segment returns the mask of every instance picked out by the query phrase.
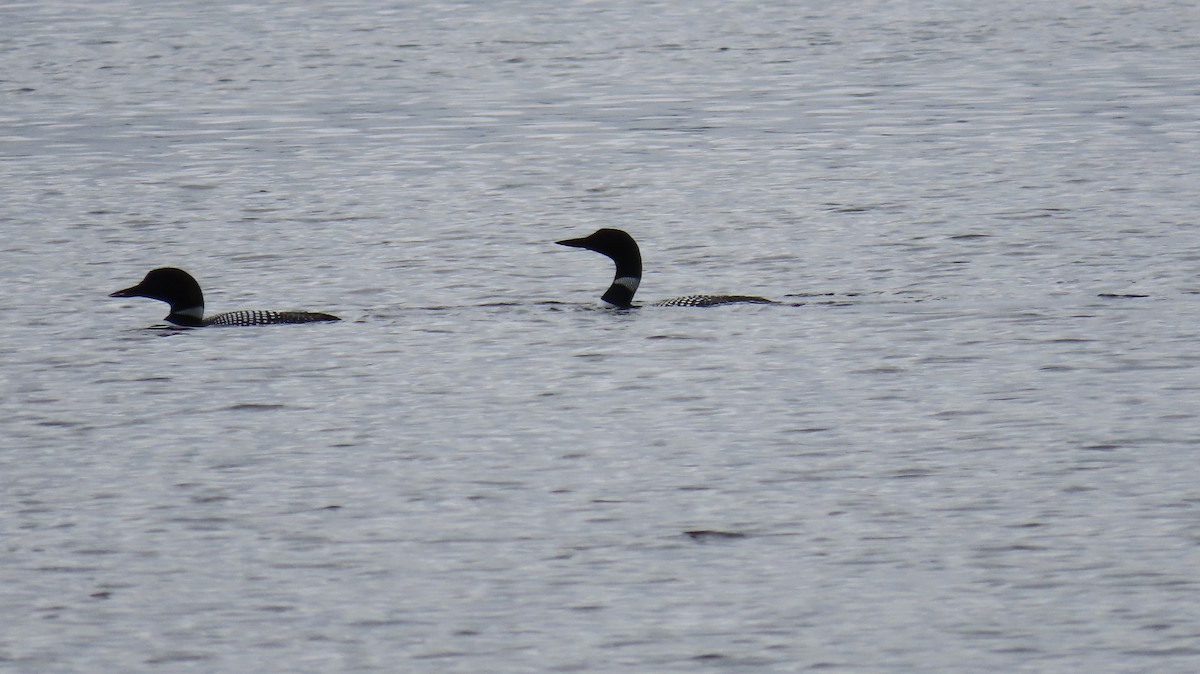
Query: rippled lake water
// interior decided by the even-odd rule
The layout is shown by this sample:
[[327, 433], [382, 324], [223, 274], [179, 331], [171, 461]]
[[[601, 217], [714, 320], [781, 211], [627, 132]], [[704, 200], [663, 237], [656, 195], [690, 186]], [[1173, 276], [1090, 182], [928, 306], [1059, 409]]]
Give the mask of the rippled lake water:
[[[18, 672], [968, 672], [1194, 672], [1200, 669], [1200, 488], [1196, 481], [1200, 230], [1195, 224], [1200, 153], [1200, 11], [1193, 2], [602, 2], [80, 3], [51, 0], [0, 9], [0, 310], [0, 439], [0, 670]], [[311, 309], [342, 315], [340, 324], [179, 331], [158, 329], [166, 304], [106, 296], [164, 265], [189, 269], [204, 286], [209, 309]], [[639, 300], [705, 292], [765, 295], [781, 304], [615, 311], [596, 307], [613, 269], [605, 257], [552, 244], [603, 227], [623, 227], [640, 240], [646, 269]]]

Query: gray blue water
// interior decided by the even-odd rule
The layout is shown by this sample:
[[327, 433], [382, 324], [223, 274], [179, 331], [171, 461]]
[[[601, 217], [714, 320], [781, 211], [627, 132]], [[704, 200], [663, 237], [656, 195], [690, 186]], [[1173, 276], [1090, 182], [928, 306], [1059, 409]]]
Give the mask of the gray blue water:
[[[762, 2], [502, 1], [213, 3], [48, 0], [0, 7], [0, 672], [1200, 672], [1200, 419], [1200, 231], [1195, 222], [1200, 151], [1200, 10], [1194, 2]], [[106, 296], [164, 265], [189, 269], [204, 286], [209, 309], [309, 309], [342, 315], [340, 324], [161, 331], [164, 303]], [[623, 227], [640, 240], [647, 272], [637, 297], [646, 302], [695, 292], [765, 295], [782, 304], [613, 311], [596, 308], [613, 270], [603, 256], [552, 244], [603, 227]]]

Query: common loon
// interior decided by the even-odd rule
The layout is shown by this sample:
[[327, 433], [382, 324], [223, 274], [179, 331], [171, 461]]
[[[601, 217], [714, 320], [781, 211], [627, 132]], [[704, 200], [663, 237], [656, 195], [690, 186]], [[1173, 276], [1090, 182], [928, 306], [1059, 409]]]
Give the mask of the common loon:
[[275, 311], [249, 310], [221, 313], [205, 318], [203, 296], [198, 282], [188, 273], [180, 269], [167, 267], [151, 270], [140, 283], [132, 287], [114, 292], [109, 297], [144, 297], [164, 301], [170, 305], [170, 311], [165, 320], [178, 326], [191, 327], [214, 326], [248, 326], [272, 324], [290, 324], [341, 320], [337, 317], [323, 313], [291, 311], [279, 312]]
[[[616, 268], [614, 280], [601, 299], [609, 304], [619, 308], [631, 308], [634, 295], [640, 284], [642, 272], [642, 262], [639, 248], [633, 237], [620, 229], [602, 228], [587, 237], [557, 241], [558, 245], [588, 249], [608, 256], [615, 262]], [[736, 295], [692, 295], [655, 302], [651, 306], [674, 306], [705, 307], [735, 303], [751, 303], [770, 304], [774, 301], [760, 297]]]

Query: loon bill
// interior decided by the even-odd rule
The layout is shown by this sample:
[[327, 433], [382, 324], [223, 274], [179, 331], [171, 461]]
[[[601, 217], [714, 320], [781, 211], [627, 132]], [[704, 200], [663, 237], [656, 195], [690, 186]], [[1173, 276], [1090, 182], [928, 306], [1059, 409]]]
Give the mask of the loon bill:
[[[605, 255], [612, 259], [616, 266], [614, 280], [601, 299], [610, 305], [620, 308], [631, 308], [633, 298], [640, 284], [642, 273], [642, 261], [639, 247], [633, 237], [620, 229], [602, 228], [587, 237], [557, 241], [558, 245], [588, 249]], [[772, 300], [760, 297], [739, 295], [691, 295], [655, 302], [650, 306], [676, 306], [705, 307], [737, 303], [774, 304]]]
[[111, 293], [110, 297], [143, 297], [164, 301], [170, 305], [170, 311], [165, 320], [175, 325], [186, 327], [221, 326], [249, 326], [275, 324], [291, 324], [330, 321], [339, 321], [338, 317], [328, 314], [315, 312], [247, 310], [222, 313], [205, 318], [203, 295], [198, 283], [189, 273], [177, 268], [165, 267], [151, 270], [138, 285]]

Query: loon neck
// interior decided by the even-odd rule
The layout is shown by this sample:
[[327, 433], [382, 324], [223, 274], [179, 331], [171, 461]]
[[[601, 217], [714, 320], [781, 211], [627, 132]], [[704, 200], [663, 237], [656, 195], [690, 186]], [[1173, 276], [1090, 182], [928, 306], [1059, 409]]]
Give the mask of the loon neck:
[[165, 320], [173, 324], [184, 327], [200, 327], [205, 325], [203, 317], [204, 305], [182, 309], [178, 309], [172, 304], [171, 311]]
[[642, 275], [642, 258], [635, 243], [632, 248], [619, 251], [605, 252], [616, 264], [614, 284], [623, 279], [629, 279], [633, 281], [635, 291]]
[[615, 265], [614, 280], [601, 299], [615, 307], [624, 308], [631, 307], [634, 296], [639, 287], [643, 269], [640, 251], [635, 241], [626, 234], [611, 245], [599, 248], [597, 250], [612, 259]]
[[613, 282], [605, 293], [601, 298], [604, 302], [619, 308], [631, 308], [633, 298], [640, 284], [640, 276], [624, 276], [618, 273]]

